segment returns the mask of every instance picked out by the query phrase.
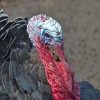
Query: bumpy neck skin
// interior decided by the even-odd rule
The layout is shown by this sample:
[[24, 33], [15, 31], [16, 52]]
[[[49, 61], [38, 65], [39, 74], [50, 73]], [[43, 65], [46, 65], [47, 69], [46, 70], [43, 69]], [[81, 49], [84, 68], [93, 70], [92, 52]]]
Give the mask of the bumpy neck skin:
[[43, 46], [39, 40], [39, 38], [35, 41], [37, 42], [36, 49], [38, 50], [40, 58], [43, 64], [45, 69], [45, 73], [49, 84], [50, 84], [52, 92], [53, 99], [56, 100], [80, 100], [80, 95], [79, 88], [74, 78], [74, 75], [72, 70], [70, 66], [69, 68], [67, 61], [66, 63], [64, 56], [63, 58], [63, 51], [62, 53], [59, 49], [58, 52], [61, 57], [62, 57], [62, 61], [57, 61], [53, 58], [52, 53], [49, 49], [48, 51], [48, 48], [43, 47]]

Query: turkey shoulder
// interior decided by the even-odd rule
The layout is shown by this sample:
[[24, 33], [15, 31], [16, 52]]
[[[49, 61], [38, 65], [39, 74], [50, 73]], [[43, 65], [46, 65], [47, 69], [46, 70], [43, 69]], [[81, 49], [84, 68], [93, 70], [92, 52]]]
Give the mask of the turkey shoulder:
[[31, 100], [31, 99], [28, 98], [32, 98], [32, 100], [46, 100], [51, 100], [51, 92], [50, 87], [46, 79], [44, 69], [40, 61], [39, 60], [38, 54], [34, 51], [36, 51], [35, 48], [33, 50], [32, 48], [30, 52], [28, 52], [25, 48], [21, 49], [17, 48], [11, 51], [10, 57], [10, 61], [5, 61], [2, 65], [1, 71], [2, 81], [3, 86], [6, 93], [11, 97], [15, 97], [19, 100]]
[[46, 79], [44, 69], [41, 62], [40, 62], [37, 51], [36, 50], [34, 47], [32, 49], [32, 45], [28, 37], [27, 31], [26, 30], [27, 26], [27, 22], [28, 22], [27, 18], [23, 18], [21, 17], [17, 18], [12, 21], [8, 21], [8, 16], [1, 11], [0, 14], [0, 66], [1, 64], [0, 69], [1, 73], [0, 74], [0, 80], [3, 80], [1, 81], [0, 82], [0, 100], [8, 100], [9, 97], [12, 100], [51, 100], [51, 90], [49, 85]]

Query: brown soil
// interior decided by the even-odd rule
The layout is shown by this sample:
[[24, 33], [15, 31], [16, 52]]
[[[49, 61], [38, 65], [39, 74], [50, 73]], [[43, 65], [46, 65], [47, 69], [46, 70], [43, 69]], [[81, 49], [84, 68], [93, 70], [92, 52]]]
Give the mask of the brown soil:
[[21, 16], [33, 17], [31, 16], [36, 15], [41, 13], [46, 14], [54, 18], [60, 22], [62, 26], [63, 30], [63, 34], [65, 46], [65, 53], [69, 63], [73, 68], [75, 72], [77, 80], [80, 81], [81, 81], [85, 80], [90, 82], [96, 87], [100, 89], [100, 83], [99, 85], [100, 79], [100, 1], [98, 0], [0, 0], [0, 9], [4, 9], [4, 12], [8, 14], [10, 20], [15, 18], [16, 17]]

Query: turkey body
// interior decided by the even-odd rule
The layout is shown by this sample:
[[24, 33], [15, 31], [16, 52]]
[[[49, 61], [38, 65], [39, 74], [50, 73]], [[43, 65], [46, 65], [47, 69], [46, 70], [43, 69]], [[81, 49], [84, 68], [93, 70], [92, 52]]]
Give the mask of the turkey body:
[[0, 78], [0, 100], [8, 100], [8, 98], [14, 100], [51, 100], [51, 92], [50, 87], [46, 79], [44, 71], [42, 64], [39, 59], [38, 54], [36, 50], [32, 45], [28, 37], [28, 35], [26, 31], [27, 21], [28, 21], [27, 18], [23, 18], [19, 17], [12, 21], [8, 21], [8, 16], [1, 11], [0, 14], [0, 54], [0, 69], [1, 73]]
[[[12, 21], [8, 21], [8, 15], [4, 14], [2, 10], [0, 13], [0, 100], [53, 100], [52, 98], [50, 85], [48, 83], [45, 74], [44, 68], [39, 58], [37, 50], [32, 45], [29, 38], [28, 37], [27, 31], [26, 31], [28, 19], [20, 17], [15, 19]], [[81, 100], [100, 100], [100, 94], [99, 90], [95, 89], [92, 85], [87, 82], [79, 82], [81, 94]]]

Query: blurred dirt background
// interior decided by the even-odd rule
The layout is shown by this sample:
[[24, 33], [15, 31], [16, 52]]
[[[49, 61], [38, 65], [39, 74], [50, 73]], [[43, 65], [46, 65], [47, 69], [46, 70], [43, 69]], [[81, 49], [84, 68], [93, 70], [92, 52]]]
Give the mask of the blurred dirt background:
[[31, 17], [34, 15], [40, 14], [41, 13], [46, 14], [54, 18], [59, 22], [61, 23], [63, 30], [64, 44], [65, 42], [64, 48], [65, 46], [65, 53], [69, 63], [73, 68], [75, 72], [76, 77], [78, 81], [82, 81], [85, 80], [90, 82], [96, 87], [100, 89], [100, 0], [0, 0], [0, 9], [4, 9], [4, 12], [8, 14], [10, 20], [14, 19], [16, 17], [21, 16], [26, 17], [26, 16], [30, 18]]

